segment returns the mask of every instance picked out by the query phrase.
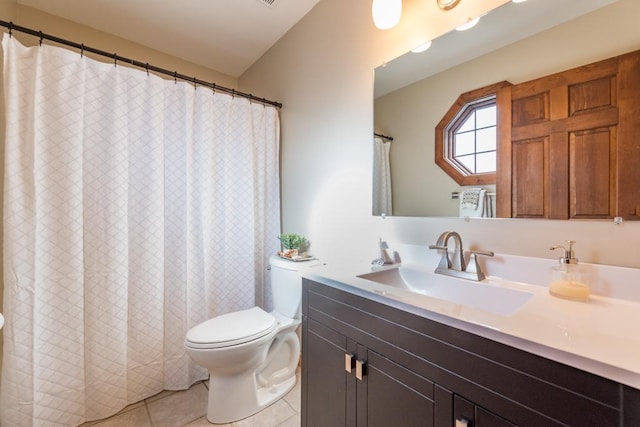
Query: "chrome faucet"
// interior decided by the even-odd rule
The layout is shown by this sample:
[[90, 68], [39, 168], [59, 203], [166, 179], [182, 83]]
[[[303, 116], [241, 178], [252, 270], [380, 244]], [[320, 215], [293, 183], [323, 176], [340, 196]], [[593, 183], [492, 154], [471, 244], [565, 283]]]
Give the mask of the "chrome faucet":
[[[441, 270], [448, 270], [465, 271], [465, 263], [463, 255], [462, 240], [460, 236], [457, 232], [452, 232], [446, 231], [440, 235], [435, 245], [430, 245], [429, 248], [443, 250], [442, 258], [436, 271]], [[454, 238], [455, 245], [453, 253], [454, 257], [453, 261], [449, 256], [448, 243], [450, 238]]]
[[[446, 231], [440, 235], [435, 245], [430, 245], [429, 248], [443, 251], [441, 260], [435, 271], [435, 273], [473, 280], [479, 281], [483, 280], [487, 277], [477, 262], [477, 255], [494, 256], [493, 252], [487, 251], [470, 250], [469, 260], [465, 262], [462, 240], [459, 234], [453, 231]], [[448, 243], [450, 239], [454, 239], [453, 260], [450, 256]]]

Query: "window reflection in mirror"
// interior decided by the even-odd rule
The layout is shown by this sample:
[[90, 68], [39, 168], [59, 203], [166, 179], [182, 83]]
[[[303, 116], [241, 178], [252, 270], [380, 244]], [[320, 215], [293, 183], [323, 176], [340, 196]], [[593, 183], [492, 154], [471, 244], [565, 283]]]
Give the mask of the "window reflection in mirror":
[[451, 147], [450, 154], [447, 158], [461, 169], [466, 176], [496, 171], [496, 108], [495, 99], [491, 99], [487, 104], [478, 105], [466, 104], [462, 118], [462, 124], [451, 123], [446, 132], [447, 138], [444, 142]]

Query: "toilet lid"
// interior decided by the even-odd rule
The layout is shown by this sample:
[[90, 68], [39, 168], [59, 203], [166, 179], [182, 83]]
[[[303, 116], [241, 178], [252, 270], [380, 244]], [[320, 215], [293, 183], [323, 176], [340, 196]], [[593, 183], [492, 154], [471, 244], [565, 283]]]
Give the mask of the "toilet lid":
[[258, 307], [253, 308], [230, 313], [219, 316], [199, 324], [194, 327], [187, 332], [186, 339], [189, 344], [202, 348], [203, 347], [211, 348], [235, 345], [254, 340], [268, 334], [275, 329], [277, 322], [275, 318]]

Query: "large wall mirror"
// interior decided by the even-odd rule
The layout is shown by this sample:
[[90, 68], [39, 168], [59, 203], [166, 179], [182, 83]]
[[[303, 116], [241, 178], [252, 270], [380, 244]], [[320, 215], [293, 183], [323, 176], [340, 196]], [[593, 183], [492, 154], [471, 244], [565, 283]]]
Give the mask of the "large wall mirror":
[[[374, 133], [392, 137], [391, 145], [378, 140], [376, 150], [383, 156], [389, 152], [391, 191], [391, 208], [378, 204], [386, 195], [374, 194], [374, 215], [434, 217], [461, 217], [461, 196], [470, 187], [460, 186], [435, 163], [436, 126], [461, 94], [504, 81], [515, 84], [640, 49], [640, 28], [634, 20], [640, 15], [640, 2], [636, 0], [529, 0], [521, 3], [507, 3], [484, 16], [474, 28], [466, 31], [453, 31], [435, 40], [429, 50], [421, 53], [408, 53], [375, 69], [374, 110]], [[374, 172], [374, 192], [385, 185], [384, 172]], [[489, 194], [496, 192], [495, 187], [490, 184], [480, 186]]]

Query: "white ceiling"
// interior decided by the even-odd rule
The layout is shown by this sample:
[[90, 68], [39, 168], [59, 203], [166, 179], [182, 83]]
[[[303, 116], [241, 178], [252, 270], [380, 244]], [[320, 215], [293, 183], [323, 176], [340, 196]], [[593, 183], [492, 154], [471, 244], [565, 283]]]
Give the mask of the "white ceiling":
[[121, 37], [234, 77], [239, 77], [293, 26], [317, 4], [319, 0], [111, 0], [16, 0], [19, 4], [27, 6]]

